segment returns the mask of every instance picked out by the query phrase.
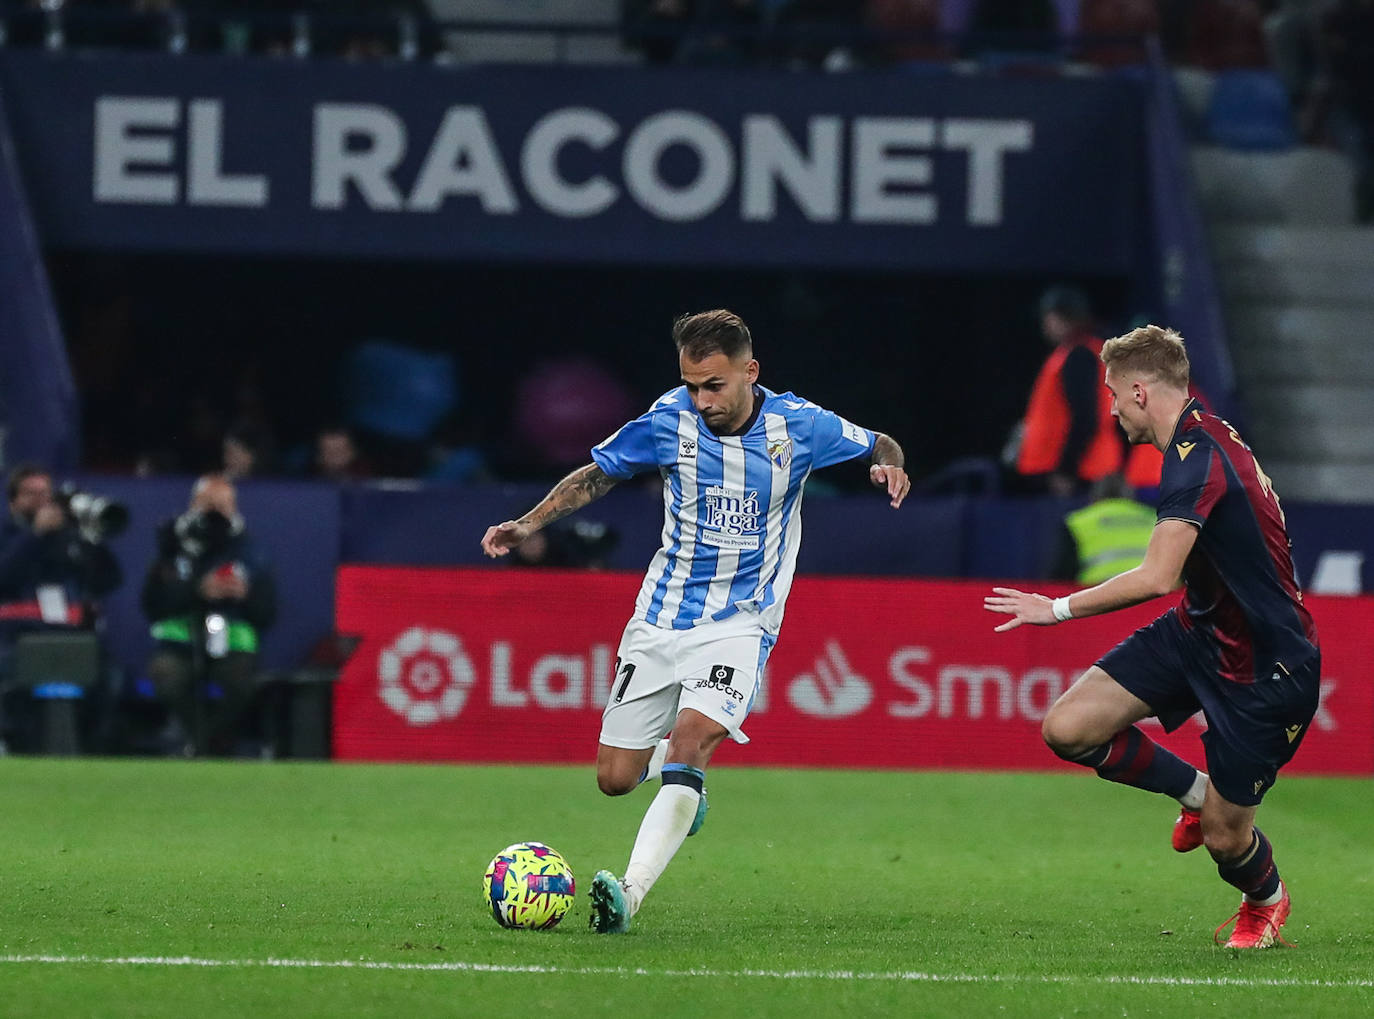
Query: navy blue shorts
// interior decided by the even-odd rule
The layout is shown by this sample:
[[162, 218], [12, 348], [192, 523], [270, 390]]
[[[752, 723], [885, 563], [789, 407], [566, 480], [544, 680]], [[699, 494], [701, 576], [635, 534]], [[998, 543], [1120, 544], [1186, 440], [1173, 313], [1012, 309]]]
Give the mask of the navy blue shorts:
[[1220, 649], [1202, 630], [1185, 630], [1173, 609], [1125, 639], [1095, 663], [1124, 688], [1149, 705], [1167, 731], [1172, 731], [1201, 709], [1208, 725], [1202, 737], [1210, 780], [1225, 799], [1237, 805], [1256, 806], [1276, 780], [1278, 770], [1293, 757], [1319, 704], [1320, 653], [1301, 663], [1276, 663], [1267, 670], [1272, 678], [1245, 685], [1223, 679], [1219, 672]]

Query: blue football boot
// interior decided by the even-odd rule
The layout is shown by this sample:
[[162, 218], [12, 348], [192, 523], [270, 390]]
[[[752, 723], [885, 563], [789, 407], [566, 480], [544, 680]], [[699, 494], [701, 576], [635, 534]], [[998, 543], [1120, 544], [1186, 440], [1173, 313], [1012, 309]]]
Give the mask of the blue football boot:
[[621, 882], [608, 870], [600, 870], [594, 876], [590, 893], [591, 903], [590, 926], [596, 933], [624, 933], [629, 930], [631, 918], [630, 906]]
[[704, 784], [699, 796], [699, 800], [695, 816], [691, 825], [687, 833], [688, 837], [695, 835], [703, 826], [709, 808], [706, 789]]

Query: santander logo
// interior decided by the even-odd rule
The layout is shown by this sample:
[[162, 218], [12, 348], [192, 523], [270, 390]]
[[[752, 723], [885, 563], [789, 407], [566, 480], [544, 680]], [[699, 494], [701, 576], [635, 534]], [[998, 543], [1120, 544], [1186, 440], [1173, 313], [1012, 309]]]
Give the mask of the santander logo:
[[852, 669], [844, 652], [836, 640], [826, 640], [824, 654], [815, 661], [813, 672], [798, 674], [787, 687], [787, 698], [795, 709], [802, 713], [824, 718], [838, 718], [854, 715], [868, 707], [874, 697], [871, 682]]

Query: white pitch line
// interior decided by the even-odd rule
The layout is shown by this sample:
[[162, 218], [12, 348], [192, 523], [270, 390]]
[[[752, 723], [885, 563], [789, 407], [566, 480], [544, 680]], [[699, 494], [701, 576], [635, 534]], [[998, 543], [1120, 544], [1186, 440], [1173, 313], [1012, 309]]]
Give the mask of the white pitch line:
[[41, 955], [0, 955], [0, 964], [82, 965], [136, 967], [331, 969], [516, 974], [624, 976], [929, 983], [1141, 985], [1189, 987], [1374, 988], [1374, 978], [1355, 978], [1336, 980], [1316, 979], [1110, 975], [939, 974], [916, 971], [779, 970], [655, 969], [636, 967], [576, 967], [494, 964], [455, 961], [420, 963], [362, 960], [242, 959], [148, 956], [117, 957]]

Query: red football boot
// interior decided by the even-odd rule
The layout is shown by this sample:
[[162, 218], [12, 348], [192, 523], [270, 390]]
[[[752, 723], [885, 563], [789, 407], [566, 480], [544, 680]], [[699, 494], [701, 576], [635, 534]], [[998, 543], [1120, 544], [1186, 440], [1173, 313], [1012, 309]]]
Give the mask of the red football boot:
[[1278, 902], [1268, 906], [1261, 906], [1243, 900], [1238, 912], [1219, 927], [1214, 934], [1214, 941], [1220, 943], [1221, 933], [1234, 921], [1235, 927], [1225, 944], [1227, 948], [1250, 949], [1267, 948], [1275, 944], [1290, 945], [1279, 933], [1289, 915], [1291, 906], [1290, 899], [1286, 886], [1281, 886], [1281, 896]]
[[1203, 840], [1200, 821], [1200, 812], [1184, 807], [1176, 820], [1172, 834], [1172, 845], [1174, 850], [1181, 853], [1190, 852], [1203, 844]]

